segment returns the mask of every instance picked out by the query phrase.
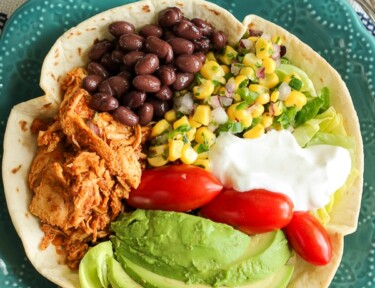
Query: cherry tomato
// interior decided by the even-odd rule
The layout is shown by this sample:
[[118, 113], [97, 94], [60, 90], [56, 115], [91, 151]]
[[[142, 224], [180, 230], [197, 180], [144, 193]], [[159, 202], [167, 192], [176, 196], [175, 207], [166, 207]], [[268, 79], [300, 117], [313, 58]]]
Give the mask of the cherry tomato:
[[201, 215], [215, 221], [231, 225], [244, 232], [250, 234], [266, 232], [282, 228], [288, 224], [292, 218], [294, 205], [290, 199], [285, 195], [280, 193], [276, 193], [261, 189], [253, 190], [245, 192], [238, 192], [232, 189], [228, 189], [222, 191], [216, 198], [200, 210]]
[[181, 212], [189, 211], [200, 207], [206, 204], [214, 198], [221, 191], [223, 187], [219, 181], [209, 172], [196, 166], [181, 164], [183, 165], [173, 165], [150, 169], [143, 172], [141, 177], [141, 181], [139, 187], [131, 191], [127, 202], [132, 206], [137, 208], [161, 210]]
[[284, 229], [285, 234], [292, 247], [305, 261], [315, 265], [325, 265], [330, 262], [332, 255], [331, 241], [325, 229], [317, 219], [307, 212], [298, 211], [294, 213], [292, 220]]

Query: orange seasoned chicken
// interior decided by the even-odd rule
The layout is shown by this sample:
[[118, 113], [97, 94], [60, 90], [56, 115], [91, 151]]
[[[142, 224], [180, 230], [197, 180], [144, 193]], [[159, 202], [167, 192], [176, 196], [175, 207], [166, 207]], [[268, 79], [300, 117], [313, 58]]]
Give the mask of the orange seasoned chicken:
[[[107, 236], [109, 225], [124, 209], [122, 200], [128, 197], [131, 188], [136, 188], [139, 184], [143, 167], [144, 168], [146, 155], [142, 153], [142, 147], [150, 132], [150, 128], [138, 126], [130, 127], [117, 122], [109, 113], [98, 113], [87, 106], [91, 96], [84, 90], [80, 88], [86, 72], [82, 69], [75, 69], [66, 76], [64, 88], [66, 92], [56, 119], [45, 131], [39, 131], [38, 138], [38, 151], [33, 161], [29, 176], [29, 185], [33, 192], [30, 210], [34, 215], [40, 218], [45, 236], [40, 246], [43, 250], [52, 242], [65, 258], [69, 267], [77, 268], [80, 260], [90, 245]], [[35, 125], [41, 127], [45, 125]]]

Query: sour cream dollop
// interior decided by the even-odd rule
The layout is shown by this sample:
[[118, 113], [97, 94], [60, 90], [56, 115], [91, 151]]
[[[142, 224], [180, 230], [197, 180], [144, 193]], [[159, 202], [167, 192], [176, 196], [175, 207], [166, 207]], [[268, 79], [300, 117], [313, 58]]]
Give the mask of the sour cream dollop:
[[284, 130], [278, 131], [271, 131], [256, 139], [243, 139], [228, 133], [223, 133], [218, 137], [216, 142], [211, 148], [209, 155], [212, 173], [219, 179], [224, 186], [242, 192], [254, 189], [264, 189], [285, 194], [292, 200], [296, 211], [308, 211], [320, 208], [329, 203], [331, 195], [344, 184], [351, 170], [351, 160], [349, 151], [341, 147], [329, 145], [316, 145], [301, 149], [291, 132]]

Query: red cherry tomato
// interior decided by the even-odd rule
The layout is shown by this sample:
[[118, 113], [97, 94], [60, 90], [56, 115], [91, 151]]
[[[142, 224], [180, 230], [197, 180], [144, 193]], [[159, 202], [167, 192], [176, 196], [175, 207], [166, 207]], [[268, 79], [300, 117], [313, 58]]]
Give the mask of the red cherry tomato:
[[285, 234], [292, 247], [305, 261], [315, 265], [325, 265], [330, 262], [332, 255], [331, 241], [325, 229], [316, 218], [307, 212], [298, 211], [294, 213], [292, 220], [284, 229]]
[[282, 228], [288, 224], [292, 218], [294, 205], [290, 199], [285, 195], [280, 193], [276, 193], [261, 189], [253, 190], [245, 192], [238, 192], [232, 189], [228, 189], [223, 191], [212, 201], [200, 210], [201, 215], [215, 221], [231, 225], [244, 232], [250, 234], [266, 232]]
[[137, 208], [184, 212], [198, 208], [212, 200], [223, 188], [221, 184], [212, 174], [205, 170], [196, 166], [181, 164], [183, 165], [173, 165], [147, 170], [142, 173], [141, 180], [139, 187], [131, 191], [127, 202], [132, 206]]

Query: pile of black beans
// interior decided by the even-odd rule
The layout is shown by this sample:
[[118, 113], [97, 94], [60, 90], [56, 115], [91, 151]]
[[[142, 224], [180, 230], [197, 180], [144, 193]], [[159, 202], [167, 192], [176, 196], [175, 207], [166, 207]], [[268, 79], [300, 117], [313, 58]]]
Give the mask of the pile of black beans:
[[109, 32], [114, 36], [114, 40], [102, 40], [95, 42], [88, 55], [90, 61], [87, 67], [89, 75], [83, 79], [83, 88], [89, 92], [92, 96], [89, 106], [96, 111], [105, 112], [110, 112], [117, 120], [126, 125], [133, 126], [137, 124], [146, 125], [151, 121], [160, 119], [172, 104], [171, 100], [174, 91], [180, 91], [189, 87], [194, 82], [194, 74], [200, 70], [206, 58], [205, 53], [212, 50], [218, 50], [224, 48], [227, 42], [227, 37], [222, 31], [216, 31], [212, 25], [204, 20], [196, 18], [190, 20], [184, 16], [180, 9], [175, 7], [170, 7], [158, 13], [158, 24], [150, 24], [143, 26], [136, 34], [134, 25], [125, 21], [112, 22], [109, 26]]

